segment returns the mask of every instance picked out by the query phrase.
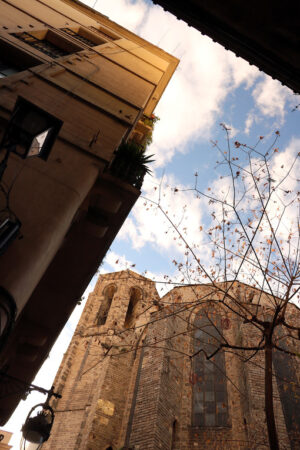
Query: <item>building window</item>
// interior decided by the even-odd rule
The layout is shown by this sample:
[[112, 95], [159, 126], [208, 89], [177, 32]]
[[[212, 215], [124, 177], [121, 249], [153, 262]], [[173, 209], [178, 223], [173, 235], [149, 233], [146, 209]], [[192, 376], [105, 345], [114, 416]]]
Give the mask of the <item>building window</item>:
[[[274, 350], [273, 357], [273, 361], [279, 394], [285, 419], [286, 427], [290, 441], [291, 448], [292, 450], [299, 448], [300, 442], [300, 389], [297, 383], [297, 376], [295, 367], [293, 361], [293, 357], [287, 354], [277, 350]], [[285, 348], [285, 344], [284, 340], [280, 340], [279, 345], [283, 348]], [[281, 337], [283, 333], [278, 330]]]
[[139, 302], [142, 298], [142, 291], [138, 288], [132, 288], [130, 292], [130, 298], [124, 324], [125, 328], [129, 328], [133, 326], [136, 316], [136, 312]]
[[106, 287], [103, 292], [103, 297], [104, 297], [101, 304], [97, 318], [97, 325], [100, 326], [105, 324], [107, 319], [110, 307], [115, 293], [117, 289], [115, 285], [114, 286], [113, 284]]
[[0, 78], [3, 78], [14, 74], [19, 72], [19, 69], [11, 64], [5, 62], [0, 59]]
[[[192, 382], [193, 386], [193, 405], [192, 422], [193, 426], [210, 427], [220, 427], [228, 425], [228, 408], [227, 389], [225, 371], [225, 360], [224, 353], [221, 349], [211, 360], [207, 360], [203, 352], [198, 353], [194, 358]], [[197, 315], [194, 324], [194, 354], [202, 349], [209, 355], [218, 347], [220, 340], [220, 335], [218, 331], [220, 323], [209, 311], [203, 311]]]
[[75, 44], [64, 39], [59, 35], [51, 30], [46, 30], [39, 32], [31, 32], [13, 33], [12, 35], [18, 39], [24, 42], [39, 51], [43, 53], [52, 58], [58, 58], [69, 54], [74, 53], [83, 49], [83, 47]]
[[107, 41], [86, 30], [82, 28], [73, 29], [69, 28], [62, 28], [61, 30], [68, 34], [69, 35], [85, 44], [90, 47], [92, 47], [100, 45], [107, 42]]
[[0, 78], [3, 78], [25, 70], [31, 67], [41, 64], [42, 62], [28, 54], [22, 50], [12, 45], [6, 41], [0, 39]]

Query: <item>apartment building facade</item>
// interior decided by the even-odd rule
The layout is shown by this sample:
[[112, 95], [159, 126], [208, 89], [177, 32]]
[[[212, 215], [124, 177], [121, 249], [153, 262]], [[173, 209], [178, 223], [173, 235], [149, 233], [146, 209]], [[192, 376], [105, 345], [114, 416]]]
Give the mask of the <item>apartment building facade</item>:
[[[8, 315], [11, 324], [15, 320], [13, 328], [7, 326], [0, 355], [0, 371], [29, 383], [46, 357], [55, 340], [97, 269], [113, 240], [140, 194], [141, 179], [140, 172], [136, 182], [134, 176], [127, 180], [121, 173], [111, 170], [112, 164], [124, 166], [124, 159], [115, 153], [121, 143], [133, 140], [142, 149], [151, 131], [152, 114], [178, 63], [177, 59], [76, 0], [0, 0], [0, 96], [1, 186], [0, 199], [1, 219], [0, 290], [2, 327]], [[8, 378], [0, 380], [4, 390], [13, 393], [0, 402], [0, 423], [5, 422], [26, 390], [24, 385], [15, 394], [14, 383]], [[41, 149], [40, 156], [30, 157], [30, 152]]]

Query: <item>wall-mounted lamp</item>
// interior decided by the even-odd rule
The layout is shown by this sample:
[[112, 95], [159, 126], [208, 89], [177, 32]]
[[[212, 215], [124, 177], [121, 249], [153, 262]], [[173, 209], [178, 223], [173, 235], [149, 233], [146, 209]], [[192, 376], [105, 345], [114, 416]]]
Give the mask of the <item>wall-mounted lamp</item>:
[[[23, 426], [22, 425], [22, 430], [24, 442], [24, 448], [26, 448], [26, 441], [35, 444], [37, 449], [40, 448], [41, 444], [48, 440], [50, 435], [55, 416], [52, 408], [49, 404], [51, 397], [61, 398], [60, 394], [54, 392], [54, 386], [49, 390], [33, 384], [26, 382], [4, 372], [0, 372], [0, 385], [7, 396], [7, 384], [23, 389], [25, 388], [27, 392], [37, 391], [44, 394], [48, 394], [45, 403], [38, 404], [31, 408]], [[40, 407], [42, 411], [34, 411]], [[35, 412], [35, 416], [31, 414]], [[30, 447], [32, 450], [33, 446]]]
[[[34, 406], [30, 411], [22, 428], [22, 432], [25, 442], [24, 449], [26, 446], [26, 441], [31, 443], [36, 444], [39, 449], [41, 445], [49, 439], [55, 415], [53, 410], [49, 403], [52, 396], [57, 398], [61, 398], [61, 395], [54, 392], [54, 385], [52, 388], [47, 391], [42, 388], [33, 387], [32, 389], [42, 390], [48, 393], [48, 395], [45, 403], [42, 403]], [[36, 413], [37, 414], [31, 417], [32, 413], [38, 408], [42, 408], [42, 410]]]
[[[48, 405], [44, 404], [38, 404], [33, 407], [30, 411], [22, 428], [22, 432], [24, 440], [31, 443], [37, 444], [37, 448], [43, 443], [49, 439], [54, 419], [54, 412], [52, 408]], [[43, 409], [38, 412], [33, 416], [31, 416], [34, 411], [39, 407]]]

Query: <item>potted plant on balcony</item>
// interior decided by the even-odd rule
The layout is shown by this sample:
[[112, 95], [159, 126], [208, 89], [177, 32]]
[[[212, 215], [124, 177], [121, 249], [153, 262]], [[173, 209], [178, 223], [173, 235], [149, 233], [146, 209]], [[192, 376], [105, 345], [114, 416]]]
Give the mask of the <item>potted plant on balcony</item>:
[[146, 155], [145, 153], [146, 147], [131, 141], [125, 142], [123, 141], [116, 151], [115, 159], [113, 161], [110, 167], [110, 173], [127, 182], [136, 188], [140, 189], [142, 185], [144, 177], [147, 173], [150, 175], [151, 171], [147, 165], [154, 161], [152, 158], [155, 155]]

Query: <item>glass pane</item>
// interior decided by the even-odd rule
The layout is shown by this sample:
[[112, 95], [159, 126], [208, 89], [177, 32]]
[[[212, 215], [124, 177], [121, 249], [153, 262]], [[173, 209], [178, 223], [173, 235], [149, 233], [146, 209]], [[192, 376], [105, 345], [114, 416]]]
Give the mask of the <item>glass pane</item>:
[[215, 392], [211, 391], [207, 391], [209, 392], [205, 392], [205, 401], [210, 402], [214, 402], [215, 400]]
[[226, 399], [226, 393], [224, 389], [220, 390], [217, 391], [216, 389], [216, 400], [217, 402], [221, 402], [224, 403]]
[[227, 409], [227, 405], [223, 402], [217, 402], [217, 409], [218, 413], [224, 413]]
[[204, 414], [195, 414], [194, 417], [194, 425], [197, 426], [203, 426], [205, 425], [204, 418]]
[[216, 419], [215, 414], [206, 414], [205, 417], [206, 426], [215, 426], [216, 424]]
[[205, 412], [209, 414], [214, 413], [215, 413], [215, 403], [213, 402], [205, 402]]
[[204, 363], [205, 372], [208, 373], [213, 373], [215, 369], [215, 368], [214, 364], [210, 361], [209, 360], [205, 360]]
[[200, 413], [204, 413], [204, 406], [203, 402], [201, 403], [196, 403], [194, 406], [194, 412], [195, 414]]
[[198, 388], [194, 389], [194, 403], [198, 403], [203, 402], [204, 398], [204, 394], [202, 390], [201, 392], [200, 389], [196, 389]]
[[216, 420], [217, 423], [215, 423], [219, 426], [226, 426], [227, 424], [227, 414], [225, 413], [219, 413], [221, 414], [217, 414], [216, 419]]
[[206, 379], [208, 378], [205, 378], [204, 385], [204, 389], [207, 393], [207, 391], [212, 391], [214, 387], [213, 384], [214, 384], [212, 378]]

